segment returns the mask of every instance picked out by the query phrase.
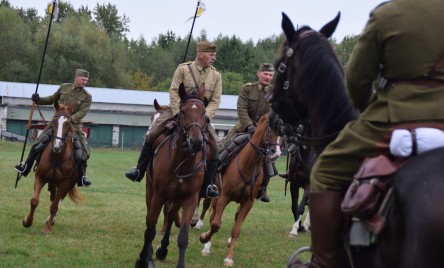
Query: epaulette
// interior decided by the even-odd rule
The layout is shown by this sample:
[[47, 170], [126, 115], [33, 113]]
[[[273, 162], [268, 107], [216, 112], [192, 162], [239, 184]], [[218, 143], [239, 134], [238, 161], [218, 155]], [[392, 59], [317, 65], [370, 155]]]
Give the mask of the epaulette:
[[249, 82], [247, 83], [246, 84], [245, 82], [244, 87], [247, 86], [255, 86], [257, 82]]
[[212, 69], [216, 71], [218, 71], [217, 68], [216, 68], [213, 66], [211, 66]]
[[187, 61], [189, 62], [182, 63], [178, 66], [186, 65], [189, 65], [193, 63], [193, 61]]

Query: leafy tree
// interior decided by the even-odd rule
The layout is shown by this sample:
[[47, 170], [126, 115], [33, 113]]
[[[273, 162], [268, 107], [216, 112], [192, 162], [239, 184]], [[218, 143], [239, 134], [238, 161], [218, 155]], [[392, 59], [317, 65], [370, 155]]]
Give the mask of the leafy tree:
[[151, 83], [152, 85], [153, 77], [143, 72], [139, 69], [133, 72], [131, 70], [129, 75], [130, 75], [133, 85], [131, 89], [142, 90], [151, 90], [152, 88]]
[[32, 45], [32, 35], [30, 26], [25, 23], [19, 14], [5, 5], [5, 6], [0, 7], [0, 41], [0, 56], [0, 80], [11, 81], [17, 81], [30, 82], [32, 78], [28, 71], [34, 63], [33, 58], [37, 58], [35, 49]]
[[222, 84], [223, 94], [230, 95], [238, 95], [244, 83], [244, 79], [241, 74], [227, 71], [222, 73]]
[[118, 11], [115, 5], [109, 4], [111, 3], [101, 5], [97, 3], [97, 4], [94, 10], [95, 19], [99, 26], [101, 26], [105, 29], [106, 33], [110, 36], [115, 36], [119, 38], [125, 37], [125, 33], [129, 31], [128, 25], [130, 21], [124, 13], [123, 17], [118, 16]]

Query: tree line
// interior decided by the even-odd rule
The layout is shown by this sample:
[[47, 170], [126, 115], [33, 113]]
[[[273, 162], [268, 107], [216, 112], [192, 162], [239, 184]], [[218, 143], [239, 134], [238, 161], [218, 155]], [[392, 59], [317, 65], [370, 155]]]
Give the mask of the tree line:
[[[114, 4], [97, 4], [92, 10], [87, 6], [82, 6], [76, 10], [69, 2], [59, 1], [59, 17], [52, 24], [43, 70], [40, 83], [51, 84], [59, 84], [71, 81], [73, 77], [73, 69], [82, 68], [90, 71], [91, 75], [89, 86], [97, 87], [158, 91], [168, 91], [174, 71], [183, 60], [189, 36], [182, 37], [171, 31], [160, 35], [149, 42], [142, 36], [135, 40], [128, 37], [130, 18], [120, 14]], [[8, 0], [0, 0], [0, 81], [36, 83], [39, 71], [49, 24], [50, 14], [48, 10], [42, 18], [34, 8], [13, 7]], [[220, 34], [213, 40], [208, 39], [205, 30], [190, 38], [190, 48], [185, 61], [192, 61], [196, 58], [195, 43], [202, 40], [212, 41], [218, 46], [217, 59], [215, 66], [222, 74], [224, 94], [237, 95], [243, 83], [257, 81], [256, 72], [262, 62], [274, 62], [278, 50], [284, 38], [283, 34], [262, 39], [255, 43], [251, 40], [243, 42], [238, 36], [225, 36]], [[357, 40], [358, 35], [351, 35], [338, 42], [334, 39], [330, 40], [344, 66]]]

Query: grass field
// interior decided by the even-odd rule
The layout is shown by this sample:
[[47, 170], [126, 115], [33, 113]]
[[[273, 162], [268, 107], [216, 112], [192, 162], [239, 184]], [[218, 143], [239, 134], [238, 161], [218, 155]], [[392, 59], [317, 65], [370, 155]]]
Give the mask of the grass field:
[[[17, 188], [14, 189], [16, 173], [13, 167], [20, 159], [23, 143], [0, 140], [0, 267], [133, 267], [142, 246], [145, 227], [144, 179], [141, 183], [134, 183], [125, 178], [123, 174], [127, 168], [134, 166], [138, 156], [138, 151], [92, 148], [87, 174], [92, 183], [91, 187], [78, 189], [83, 197], [83, 204], [77, 205], [67, 198], [61, 203], [55, 225], [50, 235], [41, 235], [46, 218], [49, 214], [49, 195], [45, 187], [40, 196], [40, 204], [36, 211], [33, 227], [27, 228], [22, 227], [22, 221], [30, 208], [29, 202], [33, 191], [33, 173], [21, 179]], [[309, 245], [309, 233], [301, 233], [295, 240], [287, 237], [293, 223], [293, 218], [290, 208], [290, 197], [284, 195], [284, 181], [276, 177], [269, 182], [268, 193], [271, 199], [270, 203], [256, 202], [243, 226], [235, 251], [234, 260], [234, 267], [286, 267], [287, 258], [299, 247]], [[209, 229], [208, 216], [201, 231], [190, 229], [188, 249], [186, 255], [186, 263], [188, 267], [221, 267], [228, 249], [226, 243], [231, 231], [236, 204], [231, 203], [225, 211], [220, 231], [212, 238], [212, 255], [208, 257], [201, 257], [202, 246], [198, 238], [201, 232]], [[179, 230], [173, 226], [168, 258], [163, 262], [156, 261], [156, 267], [175, 267], [178, 254], [176, 239]], [[285, 172], [285, 157], [278, 160], [278, 171]], [[160, 235], [155, 239], [154, 248], [160, 244]]]

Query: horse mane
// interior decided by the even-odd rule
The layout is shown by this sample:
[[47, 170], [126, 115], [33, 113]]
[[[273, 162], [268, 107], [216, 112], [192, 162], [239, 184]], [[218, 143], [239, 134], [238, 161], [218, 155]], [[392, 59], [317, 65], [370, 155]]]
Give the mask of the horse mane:
[[[333, 48], [326, 37], [307, 26], [304, 26], [295, 32], [294, 38], [289, 42], [286, 38], [282, 43], [280, 49], [280, 56], [277, 61], [276, 65], [285, 61], [287, 48], [291, 47], [295, 52], [293, 56], [287, 59], [288, 72], [293, 71], [289, 90], [297, 109], [307, 116], [311, 123], [314, 137], [321, 137], [341, 130], [348, 121], [357, 118], [357, 113], [353, 108], [349, 99], [346, 93], [344, 81], [344, 72], [341, 64]], [[273, 89], [278, 94], [283, 94], [278, 92], [283, 90], [283, 81], [276, 80]], [[337, 109], [342, 106], [342, 110]]]

